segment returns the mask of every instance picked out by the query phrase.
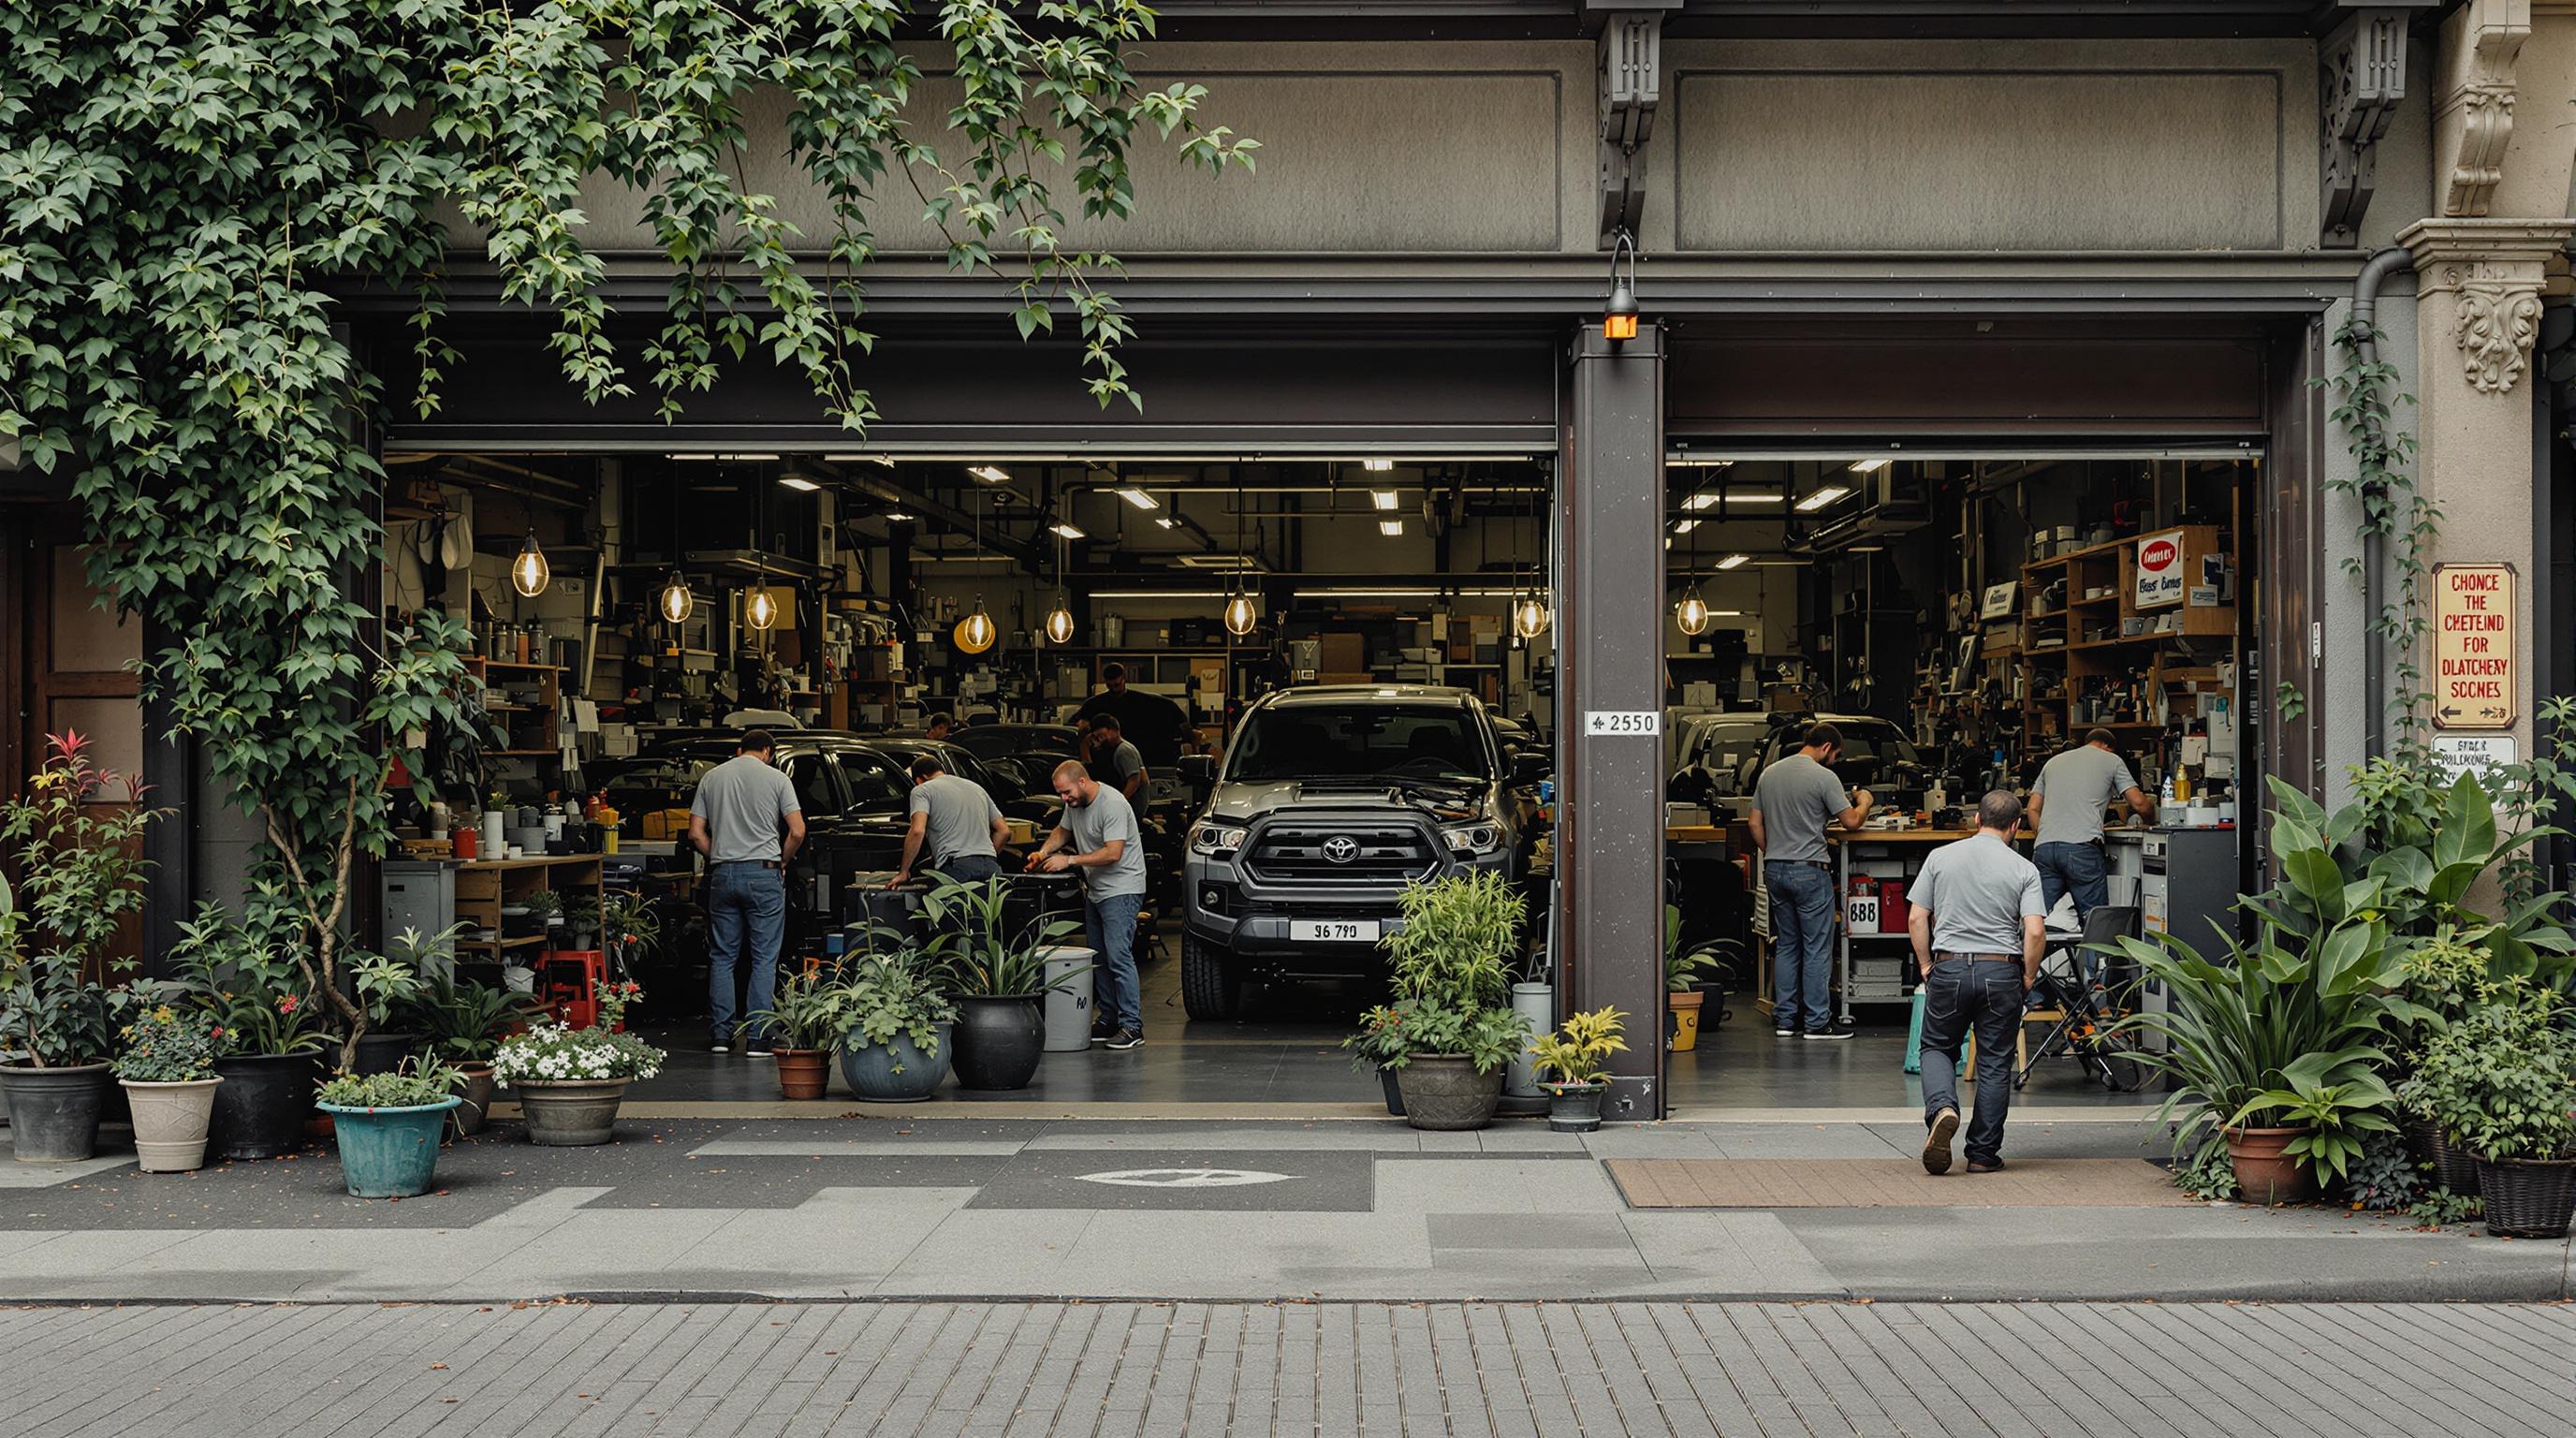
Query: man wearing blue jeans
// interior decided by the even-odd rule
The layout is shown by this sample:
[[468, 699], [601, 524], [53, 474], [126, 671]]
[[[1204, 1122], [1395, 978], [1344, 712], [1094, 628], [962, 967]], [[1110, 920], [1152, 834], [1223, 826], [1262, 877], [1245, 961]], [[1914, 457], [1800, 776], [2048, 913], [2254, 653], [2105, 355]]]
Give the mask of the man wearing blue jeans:
[[1851, 832], [1860, 829], [1875, 801], [1866, 789], [1849, 796], [1829, 766], [1841, 755], [1842, 739], [1837, 727], [1819, 721], [1801, 734], [1801, 749], [1767, 766], [1757, 782], [1749, 823], [1754, 844], [1763, 855], [1773, 946], [1775, 1035], [1786, 1038], [1801, 1034], [1812, 1041], [1848, 1038], [1833, 1022], [1830, 1003], [1835, 897], [1825, 832], [1835, 822]]
[[2055, 755], [2044, 765], [2030, 792], [2029, 816], [2037, 831], [2032, 858], [2040, 875], [2044, 903], [2052, 910], [2062, 895], [2072, 892], [2079, 919], [2107, 901], [2103, 832], [2106, 807], [2124, 799], [2132, 813], [2152, 818], [2155, 801], [2140, 788], [2108, 729], [2089, 729], [2083, 744]]
[[1978, 1046], [1974, 1120], [1966, 1140], [1969, 1174], [2002, 1170], [2001, 1147], [2011, 1096], [2016, 1035], [2045, 944], [2040, 871], [2011, 847], [2021, 816], [2021, 803], [2007, 790], [1993, 790], [1979, 802], [1977, 834], [1931, 852], [1909, 890], [1909, 934], [1926, 995], [1921, 1040], [1921, 1081], [1928, 1138], [1921, 1157], [1927, 1172], [1939, 1176], [1951, 1168], [1951, 1144], [1959, 1128], [1957, 1066], [1971, 1030]]
[[1087, 941], [1095, 952], [1095, 1040], [1114, 1050], [1130, 1050], [1142, 1043], [1141, 991], [1134, 951], [1137, 920], [1147, 885], [1143, 843], [1134, 810], [1119, 791], [1096, 782], [1082, 762], [1067, 760], [1054, 771], [1052, 787], [1065, 804], [1059, 825], [1027, 862], [1029, 868], [1050, 873], [1078, 870], [1085, 888]]
[[[746, 958], [749, 966], [747, 1009], [757, 1014], [773, 1007], [776, 966], [784, 934], [786, 866], [806, 837], [800, 802], [790, 780], [770, 763], [775, 744], [769, 731], [753, 728], [742, 736], [736, 757], [710, 769], [699, 781], [691, 806], [690, 841], [708, 864], [706, 915], [709, 950], [709, 990], [713, 1053], [726, 1054], [735, 1038], [737, 965]], [[742, 1036], [748, 1057], [771, 1057], [771, 1040], [765, 1028]]]

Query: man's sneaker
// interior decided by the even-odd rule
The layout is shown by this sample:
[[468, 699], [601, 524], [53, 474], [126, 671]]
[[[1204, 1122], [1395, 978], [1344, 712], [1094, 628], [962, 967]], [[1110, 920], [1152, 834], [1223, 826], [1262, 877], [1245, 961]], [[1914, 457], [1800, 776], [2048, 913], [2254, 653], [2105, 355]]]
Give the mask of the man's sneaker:
[[1807, 1030], [1803, 1036], [1806, 1040], [1821, 1041], [1837, 1041], [1850, 1039], [1852, 1035], [1851, 1031], [1836, 1029]]
[[1775, 1027], [1775, 1036], [1781, 1038], [1794, 1038], [1798, 1032], [1795, 1028], [1786, 1026]]
[[1970, 1174], [1993, 1173], [2003, 1171], [2006, 1165], [1999, 1157], [1989, 1160], [1971, 1160], [1967, 1163], [1965, 1171]]
[[1113, 1037], [1116, 1031], [1112, 1026], [1104, 1022], [1095, 1022], [1090, 1029], [1090, 1042], [1097, 1044], [1105, 1043]]
[[1953, 1162], [1952, 1143], [1960, 1123], [1960, 1116], [1956, 1108], [1943, 1108], [1931, 1120], [1926, 1143], [1922, 1151], [1922, 1162], [1927, 1173], [1938, 1176], [1948, 1172]]
[[1121, 1027], [1106, 1040], [1106, 1047], [1112, 1050], [1129, 1050], [1139, 1046], [1143, 1041], [1143, 1034]]
[[766, 1048], [751, 1048], [746, 1050], [746, 1057], [750, 1059], [773, 1059], [775, 1055], [773, 1050]]
[[719, 1042], [711, 1045], [708, 1051], [715, 1055], [725, 1055], [730, 1053], [730, 1046], [725, 1043]]

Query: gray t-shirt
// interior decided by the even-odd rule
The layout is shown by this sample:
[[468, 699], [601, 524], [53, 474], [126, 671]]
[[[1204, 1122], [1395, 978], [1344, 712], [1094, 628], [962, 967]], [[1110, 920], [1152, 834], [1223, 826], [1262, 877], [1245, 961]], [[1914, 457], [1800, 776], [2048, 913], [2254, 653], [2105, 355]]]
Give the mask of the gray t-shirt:
[[2023, 951], [2023, 918], [2045, 916], [2038, 868], [2001, 839], [1982, 833], [1941, 847], [1929, 854], [1907, 893], [1909, 903], [1928, 909], [1932, 916], [1932, 943], [1935, 953], [2000, 954], [2019, 958]]
[[928, 816], [922, 861], [933, 863], [969, 856], [992, 857], [995, 853], [990, 826], [1002, 815], [988, 792], [970, 779], [944, 772], [914, 786], [909, 799], [909, 814]]
[[1123, 790], [1128, 780], [1144, 768], [1144, 762], [1136, 745], [1123, 739], [1103, 760], [1094, 749], [1094, 761], [1085, 767], [1095, 767], [1093, 778]]
[[1764, 856], [1765, 861], [1821, 861], [1827, 858], [1826, 831], [1853, 802], [1840, 780], [1826, 766], [1802, 753], [1794, 753], [1766, 767], [1758, 779], [1752, 805], [1762, 816], [1765, 837]]
[[2122, 756], [2087, 743], [2058, 754], [2045, 764], [2030, 792], [2044, 799], [2036, 843], [2088, 844], [2102, 837], [2105, 808], [2137, 786], [2132, 770]]
[[1088, 804], [1064, 806], [1060, 823], [1071, 834], [1070, 852], [1086, 855], [1104, 848], [1112, 841], [1125, 840], [1123, 856], [1109, 865], [1079, 868], [1088, 896], [1094, 900], [1121, 895], [1143, 895], [1148, 887], [1143, 843], [1133, 808], [1116, 787], [1101, 782]]
[[710, 864], [751, 861], [776, 861], [781, 858], [783, 825], [786, 817], [802, 809], [791, 780], [781, 771], [755, 755], [741, 754], [708, 770], [699, 780], [691, 808], [692, 815], [705, 818], [710, 840]]

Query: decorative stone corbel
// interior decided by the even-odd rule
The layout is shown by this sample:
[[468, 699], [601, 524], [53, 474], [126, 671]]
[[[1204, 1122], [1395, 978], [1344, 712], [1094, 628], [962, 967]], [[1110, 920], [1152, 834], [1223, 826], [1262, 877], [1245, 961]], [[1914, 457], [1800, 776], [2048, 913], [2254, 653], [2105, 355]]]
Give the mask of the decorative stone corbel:
[[2446, 27], [2447, 75], [2437, 119], [2437, 132], [2446, 167], [2443, 214], [2455, 217], [2487, 216], [2513, 128], [2517, 95], [2515, 64], [2531, 30], [2531, 0], [2472, 0]]
[[1633, 234], [1641, 228], [1645, 181], [1639, 154], [1650, 137], [1660, 98], [1660, 41], [1665, 11], [1659, 8], [1609, 10], [1599, 15], [1601, 26], [1597, 39], [1597, 91], [1599, 134], [1599, 243], [1606, 248], [1622, 230]]
[[2449, 298], [2453, 341], [2469, 386], [2480, 394], [2506, 394], [2518, 387], [2534, 348], [2542, 312], [2541, 293], [2551, 261], [2563, 251], [2576, 220], [2428, 219], [2409, 228], [2399, 239], [2415, 254], [2419, 302]]
[[2372, 6], [2355, 10], [2334, 26], [2319, 43], [2320, 95], [2324, 111], [2320, 243], [2329, 248], [2357, 247], [2361, 222], [2375, 191], [2375, 151], [2404, 95], [2407, 66], [2407, 38], [2413, 9], [2396, 6]]

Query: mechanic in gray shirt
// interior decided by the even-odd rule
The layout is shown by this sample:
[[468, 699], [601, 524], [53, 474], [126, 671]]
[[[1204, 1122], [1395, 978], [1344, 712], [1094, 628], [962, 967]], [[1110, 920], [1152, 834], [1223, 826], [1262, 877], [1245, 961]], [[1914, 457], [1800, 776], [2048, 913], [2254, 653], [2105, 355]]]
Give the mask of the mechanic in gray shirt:
[[923, 754], [909, 767], [915, 784], [909, 800], [909, 823], [898, 871], [887, 886], [894, 889], [909, 881], [915, 865], [926, 853], [930, 870], [960, 881], [979, 882], [999, 875], [998, 852], [1009, 840], [1009, 826], [987, 790], [962, 776], [948, 774], [936, 754]]
[[1788, 1038], [1803, 1031], [1807, 1039], [1832, 1040], [1850, 1036], [1832, 1024], [1830, 997], [1835, 893], [1825, 836], [1829, 823], [1857, 832], [1875, 802], [1866, 789], [1847, 796], [1841, 782], [1828, 767], [1842, 752], [1842, 735], [1833, 724], [1818, 721], [1803, 732], [1801, 749], [1769, 765], [1757, 780], [1749, 822], [1753, 841], [1763, 855], [1773, 946], [1775, 1035]]
[[1094, 1039], [1115, 1050], [1132, 1049], [1142, 1042], [1141, 992], [1134, 952], [1138, 916], [1148, 887], [1144, 848], [1135, 811], [1119, 791], [1095, 780], [1082, 762], [1067, 760], [1054, 770], [1053, 788], [1065, 805], [1058, 826], [1030, 857], [1027, 867], [1047, 873], [1079, 872], [1085, 889], [1086, 938], [1096, 955]]
[[[806, 837], [800, 802], [790, 779], [771, 764], [775, 741], [768, 730], [755, 728], [742, 735], [736, 757], [711, 768], [699, 778], [691, 804], [690, 841], [707, 862], [706, 900], [712, 1052], [726, 1054], [735, 1039], [737, 964], [748, 958], [748, 993], [741, 997], [745, 1012], [758, 1015], [773, 1008], [776, 966], [785, 926], [785, 868]], [[770, 1035], [756, 1028], [742, 1037], [750, 1058], [770, 1057]]]
[[2155, 801], [2139, 787], [2126, 760], [2115, 750], [2112, 732], [2094, 727], [2085, 736], [2085, 743], [2056, 755], [2047, 762], [2030, 790], [2029, 815], [2038, 832], [2032, 857], [2040, 875], [2045, 906], [2052, 911], [2061, 896], [2071, 891], [2080, 917], [2108, 901], [2103, 833], [2105, 807], [2124, 798], [2134, 813], [2152, 818]]
[[1941, 847], [1927, 856], [1908, 892], [1908, 930], [1925, 994], [1920, 1052], [1927, 1139], [1922, 1161], [1929, 1174], [1947, 1173], [1958, 1122], [1956, 1068], [1971, 1029], [1978, 1045], [1976, 1114], [1967, 1139], [1968, 1173], [1994, 1172], [2004, 1167], [2000, 1152], [2009, 1105], [2018, 1026], [2043, 953], [2045, 909], [2038, 870], [2011, 846], [2021, 820], [2021, 803], [2012, 793], [1998, 788], [1981, 798], [1976, 835]]
[[1104, 712], [1092, 716], [1090, 732], [1084, 742], [1085, 768], [1109, 784], [1133, 804], [1147, 779], [1146, 766], [1136, 745], [1124, 738], [1123, 727], [1117, 715]]

